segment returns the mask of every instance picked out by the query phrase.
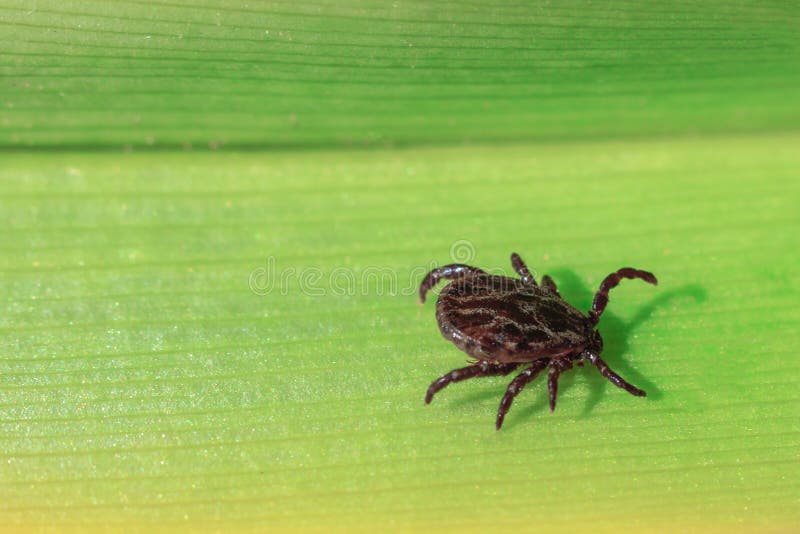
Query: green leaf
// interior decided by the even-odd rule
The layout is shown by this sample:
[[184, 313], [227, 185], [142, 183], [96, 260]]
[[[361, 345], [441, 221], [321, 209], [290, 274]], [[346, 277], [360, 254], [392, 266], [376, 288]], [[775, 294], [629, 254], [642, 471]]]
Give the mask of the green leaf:
[[[7, 531], [165, 530], [274, 531], [443, 531], [742, 532], [793, 531], [800, 523], [800, 417], [798, 345], [799, 113], [795, 7], [778, 3], [678, 5], [628, 4], [322, 3], [211, 6], [197, 3], [2, 3], [0, 210], [0, 526]], [[625, 280], [614, 292], [601, 324], [607, 363], [649, 395], [635, 399], [584, 366], [562, 376], [557, 410], [550, 415], [542, 378], [519, 394], [501, 432], [493, 430], [497, 406], [509, 377], [478, 379], [447, 387], [426, 407], [423, 396], [430, 381], [464, 363], [465, 355], [438, 335], [434, 303], [418, 304], [415, 289], [428, 268], [457, 260], [510, 274], [510, 252], [519, 252], [537, 276], [551, 273], [566, 299], [585, 310], [604, 275], [626, 264], [655, 272], [659, 286]], [[346, 143], [409, 146], [353, 148]]]
[[224, 146], [246, 148], [334, 145], [412, 144], [458, 140], [545, 140], [701, 132], [752, 131], [795, 129], [800, 119], [800, 48], [797, 36], [798, 9], [794, 4], [706, 2], [701, 5], [659, 5], [641, 1], [607, 5], [581, 1], [477, 4], [470, 2], [278, 2], [265, 5], [228, 1], [221, 5], [199, 1], [151, 2], [146, 0], [108, 3], [5, 0], [0, 7], [3, 119], [0, 144], [13, 146], [198, 148]]

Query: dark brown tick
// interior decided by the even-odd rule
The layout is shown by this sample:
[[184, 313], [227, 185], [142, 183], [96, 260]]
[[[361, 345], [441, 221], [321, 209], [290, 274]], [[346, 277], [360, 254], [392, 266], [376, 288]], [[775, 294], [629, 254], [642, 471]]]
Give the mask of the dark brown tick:
[[528, 366], [510, 382], [500, 403], [495, 428], [500, 429], [514, 399], [521, 390], [547, 367], [550, 410], [555, 410], [559, 374], [587, 361], [594, 365], [607, 380], [636, 396], [646, 396], [645, 392], [628, 383], [613, 371], [600, 357], [603, 347], [602, 338], [595, 328], [608, 302], [608, 293], [624, 279], [640, 279], [655, 285], [658, 281], [652, 273], [627, 267], [608, 275], [603, 281], [594, 297], [591, 309], [585, 315], [562, 299], [553, 280], [545, 274], [539, 286], [518, 253], [512, 253], [510, 263], [521, 279], [489, 274], [478, 268], [462, 264], [451, 264], [432, 270], [423, 280], [419, 289], [420, 299], [424, 304], [427, 292], [442, 279], [451, 280], [437, 298], [436, 317], [442, 335], [476, 360], [472, 365], [454, 370], [440, 377], [429, 386], [425, 399], [426, 404], [430, 403], [436, 393], [451, 383], [477, 377], [507, 375], [524, 366]]

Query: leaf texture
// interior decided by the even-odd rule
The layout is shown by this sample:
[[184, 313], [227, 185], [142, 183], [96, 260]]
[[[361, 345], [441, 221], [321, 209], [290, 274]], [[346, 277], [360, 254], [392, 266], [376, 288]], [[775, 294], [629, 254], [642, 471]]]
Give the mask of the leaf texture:
[[[395, 2], [213, 4], [181, 0], [167, 3], [1, 2], [0, 165], [0, 530], [11, 532], [159, 531], [290, 532], [300, 531], [791, 532], [800, 528], [800, 405], [797, 362], [799, 193], [797, 9], [781, 2], [728, 4]], [[605, 382], [592, 368], [577, 368], [562, 377], [557, 411], [550, 415], [541, 378], [520, 393], [501, 432], [494, 431], [495, 412], [509, 377], [474, 380], [447, 387], [428, 407], [422, 401], [429, 382], [464, 363], [465, 356], [438, 335], [433, 303], [418, 304], [415, 287], [431, 266], [458, 261], [508, 273], [512, 251], [520, 253], [537, 277], [550, 273], [567, 300], [585, 310], [604, 275], [625, 265], [654, 271], [660, 286], [625, 280], [614, 292], [601, 322], [606, 362], [649, 395], [637, 399]]]

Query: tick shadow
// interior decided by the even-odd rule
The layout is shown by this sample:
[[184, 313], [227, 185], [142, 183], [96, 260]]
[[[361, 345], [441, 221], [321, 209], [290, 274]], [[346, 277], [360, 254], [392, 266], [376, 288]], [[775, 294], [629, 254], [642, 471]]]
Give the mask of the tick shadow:
[[[610, 295], [610, 302], [604, 313], [598, 326], [604, 341], [603, 358], [613, 370], [631, 383], [645, 390], [650, 401], [657, 401], [663, 397], [663, 393], [656, 384], [629, 365], [623, 357], [629, 353], [628, 337], [642, 324], [650, 319], [654, 312], [667, 306], [674, 301], [690, 299], [697, 303], [703, 303], [707, 298], [706, 290], [698, 284], [691, 284], [668, 290], [661, 290], [627, 322], [622, 320], [612, 312], [615, 301], [613, 290]], [[575, 386], [577, 373], [582, 371], [583, 378], [577, 380], [578, 386], [587, 383], [590, 391], [584, 409], [577, 417], [582, 419], [588, 417], [599, 402], [606, 398], [610, 388], [617, 390], [592, 365], [586, 365], [582, 368], [576, 366], [572, 372], [563, 374], [559, 381], [559, 395]], [[527, 386], [515, 402], [506, 419], [504, 428], [513, 427], [535, 415], [549, 410], [545, 374]], [[572, 270], [560, 269], [551, 273], [563, 298], [578, 309], [584, 311], [590, 308], [596, 290], [588, 288]], [[492, 382], [502, 383], [499, 393], [494, 386], [489, 390], [477, 392], [453, 401], [454, 405], [463, 405], [495, 399], [499, 402], [506, 385], [516, 373], [506, 377], [492, 378]], [[649, 289], [656, 289], [636, 280], [625, 280], [622, 284], [639, 283]], [[620, 394], [629, 394], [621, 389]]]
[[[689, 284], [677, 288], [664, 291], [663, 289], [644, 306], [638, 310], [635, 316], [628, 321], [623, 321], [612, 311], [615, 302], [613, 289], [610, 294], [609, 305], [604, 312], [597, 329], [603, 337], [604, 345], [602, 356], [611, 368], [629, 382], [646, 391], [648, 400], [657, 401], [663, 397], [663, 393], [657, 385], [628, 364], [624, 357], [629, 351], [628, 337], [642, 324], [650, 319], [654, 312], [669, 305], [675, 301], [691, 299], [696, 303], [703, 303], [707, 298], [707, 291], [699, 284]], [[561, 295], [574, 306], [581, 310], [589, 310], [596, 290], [588, 288], [572, 270], [561, 269], [554, 271], [552, 275], [558, 285]], [[609, 387], [617, 389], [598, 373], [592, 365], [584, 366], [589, 372], [585, 374], [586, 380], [589, 384], [590, 392], [584, 409], [579, 417], [583, 418], [588, 416], [599, 402], [607, 395]], [[654, 288], [637, 280], [623, 280], [623, 284], [639, 283], [649, 290]]]

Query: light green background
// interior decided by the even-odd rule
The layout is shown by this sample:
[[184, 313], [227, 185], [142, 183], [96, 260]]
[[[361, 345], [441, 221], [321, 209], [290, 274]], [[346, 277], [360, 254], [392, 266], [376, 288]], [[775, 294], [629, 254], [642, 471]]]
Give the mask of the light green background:
[[[215, 531], [403, 531], [792, 532], [800, 528], [800, 400], [798, 396], [798, 217], [800, 152], [796, 23], [800, 13], [788, 4], [598, 4], [335, 3], [204, 6], [190, 4], [0, 2], [1, 55], [0, 170], [0, 527], [5, 531], [168, 530]], [[650, 395], [634, 399], [585, 367], [563, 376], [557, 411], [549, 414], [543, 380], [531, 384], [517, 399], [501, 432], [494, 432], [494, 416], [508, 378], [489, 378], [451, 386], [426, 407], [422, 401], [428, 383], [466, 358], [437, 334], [433, 303], [420, 305], [412, 293], [427, 268], [464, 252], [480, 267], [510, 271], [508, 255], [517, 250], [537, 274], [551, 273], [567, 299], [585, 310], [603, 275], [625, 265], [652, 270], [661, 284], [625, 281], [615, 290], [601, 324], [607, 362]], [[250, 279], [266, 267], [292, 276], [285, 290], [255, 294]], [[333, 291], [348, 275], [355, 281], [349, 292]]]

